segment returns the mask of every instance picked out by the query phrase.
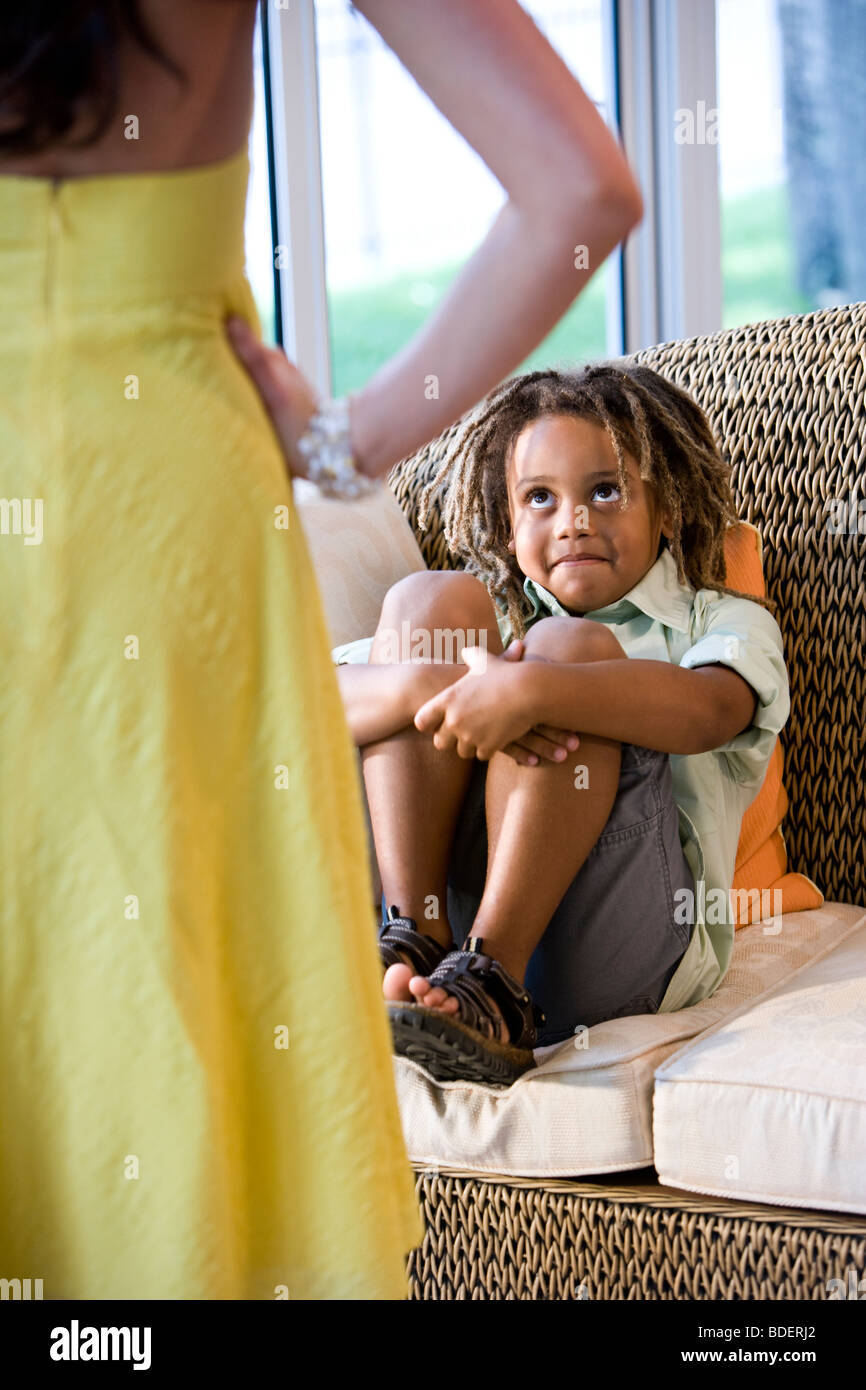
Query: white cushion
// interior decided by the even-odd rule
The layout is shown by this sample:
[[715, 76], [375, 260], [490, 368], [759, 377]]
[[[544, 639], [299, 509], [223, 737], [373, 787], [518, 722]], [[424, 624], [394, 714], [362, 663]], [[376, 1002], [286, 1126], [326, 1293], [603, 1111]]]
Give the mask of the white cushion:
[[689, 1047], [677, 1051], [657, 1070], [654, 1103], [655, 1159], [661, 1182], [692, 1191], [747, 1200], [866, 1214], [866, 921], [864, 917], [840, 943], [803, 967], [768, 996], [720, 1022]]
[[[373, 493], [351, 501], [326, 497], [317, 486], [302, 478], [294, 478], [293, 497], [309, 549], [330, 634], [333, 659], [366, 661], [378, 623], [384, 596], [390, 586], [408, 574], [426, 568], [416, 537], [392, 491], [387, 485]], [[378, 914], [381, 886], [367, 801], [363, 798], [375, 908]], [[364, 783], [358, 751], [359, 779]]]
[[[641, 1168], [653, 1163], [652, 1102], [655, 1071], [678, 1047], [785, 984], [812, 961], [830, 951], [866, 921], [862, 908], [826, 902], [822, 908], [789, 914], [774, 923], [757, 923], [737, 930], [731, 966], [714, 996], [677, 1013], [633, 1016], [597, 1024], [579, 1038], [536, 1050], [537, 1067], [505, 1089], [464, 1082], [436, 1082], [415, 1062], [396, 1055], [393, 1061], [408, 1157], [418, 1166], [511, 1176], [570, 1177]], [[810, 1043], [801, 1036], [788, 1040], [797, 1064]], [[668, 1145], [665, 1173], [676, 1171]]]
[[426, 568], [416, 537], [391, 489], [386, 485], [355, 501], [325, 497], [317, 487], [303, 478], [293, 479], [294, 501], [307, 541], [322, 598], [333, 647], [373, 634], [378, 625], [383, 597], [390, 586], [408, 574]]

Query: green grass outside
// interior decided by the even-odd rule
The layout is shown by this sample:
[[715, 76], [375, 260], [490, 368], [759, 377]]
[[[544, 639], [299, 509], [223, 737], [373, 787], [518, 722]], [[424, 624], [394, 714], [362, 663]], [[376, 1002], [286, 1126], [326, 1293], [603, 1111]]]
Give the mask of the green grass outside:
[[[403, 347], [428, 318], [464, 264], [460, 260], [428, 271], [406, 274], [358, 291], [343, 291], [329, 295], [334, 387], [336, 395], [360, 388], [384, 362]], [[515, 371], [524, 371], [556, 361], [578, 362], [605, 355], [605, 330], [604, 274], [600, 271], [543, 343]], [[412, 297], [413, 289], [426, 290], [427, 302], [415, 303]]]
[[727, 328], [787, 315], [811, 311], [818, 307], [796, 288], [786, 189], [780, 186], [721, 203], [722, 230], [723, 327]]

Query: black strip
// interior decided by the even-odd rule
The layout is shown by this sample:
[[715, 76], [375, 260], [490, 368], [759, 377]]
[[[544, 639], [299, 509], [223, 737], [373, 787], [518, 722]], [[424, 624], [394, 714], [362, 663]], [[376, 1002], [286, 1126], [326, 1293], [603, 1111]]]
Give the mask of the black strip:
[[[613, 53], [613, 90], [612, 97], [613, 113], [618, 137], [622, 146], [621, 117], [621, 79], [619, 0], [608, 0], [611, 11], [611, 26]], [[628, 353], [627, 332], [625, 261], [623, 245], [618, 248], [620, 295], [620, 348], [623, 355]]]
[[279, 241], [279, 231], [277, 217], [276, 185], [270, 61], [268, 8], [267, 0], [263, 0], [260, 4], [266, 133], [268, 168], [268, 190], [270, 214], [272, 247], [272, 267], [274, 290], [274, 322], [276, 342], [283, 347], [283, 329], [280, 278], [276, 265], [275, 251]]

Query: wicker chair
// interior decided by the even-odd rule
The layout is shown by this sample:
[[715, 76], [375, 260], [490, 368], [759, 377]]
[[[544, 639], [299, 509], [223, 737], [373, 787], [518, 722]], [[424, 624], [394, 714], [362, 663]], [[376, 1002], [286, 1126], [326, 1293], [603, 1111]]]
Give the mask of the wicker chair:
[[[866, 475], [866, 304], [856, 304], [652, 347], [631, 359], [652, 367], [691, 392], [706, 412], [733, 469], [734, 488], [741, 516], [758, 527], [763, 537], [768, 591], [778, 603], [791, 677], [792, 714], [783, 737], [790, 808], [785, 834], [790, 866], [815, 879], [828, 899], [866, 905], [863, 758], [866, 517], [856, 503]], [[409, 1259], [411, 1298], [643, 1299], [810, 1299], [827, 1297], [827, 1280], [866, 1266], [866, 1217], [702, 1197], [659, 1185], [653, 1167], [592, 1182], [480, 1177], [459, 1170], [417, 1173], [428, 1229], [424, 1244]], [[417, 529], [419, 491], [442, 463], [461, 428], [459, 422], [392, 470], [388, 480], [416, 533], [428, 568], [455, 569], [434, 507], [427, 532]]]

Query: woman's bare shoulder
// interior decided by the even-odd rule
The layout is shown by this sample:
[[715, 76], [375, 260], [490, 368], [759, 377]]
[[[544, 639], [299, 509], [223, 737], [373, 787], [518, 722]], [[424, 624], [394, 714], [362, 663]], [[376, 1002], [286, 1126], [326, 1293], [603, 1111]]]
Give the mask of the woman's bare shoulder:
[[253, 98], [252, 46], [258, 0], [138, 0], [138, 10], [147, 29], [167, 56], [183, 70], [188, 80], [183, 86], [167, 67], [142, 50], [127, 34], [121, 37], [119, 51], [119, 102], [114, 118], [100, 140], [78, 150], [58, 145], [33, 156], [0, 158], [0, 173], [62, 178], [114, 172], [151, 172], [192, 167], [225, 159], [239, 150], [247, 138]]

